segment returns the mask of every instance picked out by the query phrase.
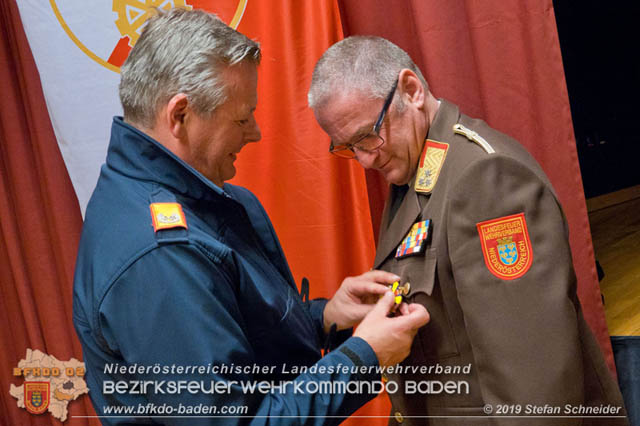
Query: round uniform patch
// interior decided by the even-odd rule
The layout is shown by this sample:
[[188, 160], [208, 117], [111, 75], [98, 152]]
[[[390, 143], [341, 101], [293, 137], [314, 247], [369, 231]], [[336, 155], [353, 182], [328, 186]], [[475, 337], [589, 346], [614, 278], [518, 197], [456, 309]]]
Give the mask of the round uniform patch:
[[501, 279], [512, 280], [523, 276], [530, 268], [533, 258], [533, 254], [524, 213], [512, 215], [477, 223], [477, 227], [479, 234], [486, 266], [492, 274]]

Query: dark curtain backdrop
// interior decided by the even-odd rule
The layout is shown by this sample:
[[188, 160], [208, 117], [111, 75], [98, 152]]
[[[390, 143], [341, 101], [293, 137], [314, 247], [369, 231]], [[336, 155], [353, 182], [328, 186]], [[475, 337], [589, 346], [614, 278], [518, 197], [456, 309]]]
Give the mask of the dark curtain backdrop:
[[[577, 155], [567, 91], [552, 0], [411, 0], [390, 2], [378, 0], [339, 0], [344, 35], [377, 35], [387, 38], [406, 50], [423, 72], [435, 96], [454, 101], [466, 115], [482, 118], [495, 128], [519, 140], [534, 156], [545, 170], [556, 190], [569, 222], [570, 240], [578, 282], [578, 293], [588, 322], [598, 338], [611, 369], [615, 370], [596, 272], [591, 236]], [[374, 228], [377, 234], [383, 202], [386, 197], [386, 185], [378, 174], [368, 173], [368, 184]]]
[[[58, 148], [45, 103], [38, 74], [21, 22], [15, 0], [3, 0], [0, 4], [0, 155], [0, 367], [0, 425], [61, 425], [51, 415], [35, 416], [16, 406], [17, 400], [9, 394], [10, 383], [20, 386], [24, 379], [12, 377], [12, 370], [26, 354], [26, 348], [38, 349], [61, 360], [81, 359], [81, 348], [73, 330], [71, 298], [73, 270], [82, 221], [76, 197]], [[91, 413], [89, 399], [85, 398], [84, 403], [78, 402], [69, 405], [69, 415], [84, 415]], [[74, 419], [73, 425], [90, 424], [84, 420]]]

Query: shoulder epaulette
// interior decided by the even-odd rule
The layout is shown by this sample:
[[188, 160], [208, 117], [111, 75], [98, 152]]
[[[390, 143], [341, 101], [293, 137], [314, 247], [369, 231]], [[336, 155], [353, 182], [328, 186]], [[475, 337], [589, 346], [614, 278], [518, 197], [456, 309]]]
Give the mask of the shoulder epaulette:
[[184, 242], [188, 241], [188, 227], [186, 217], [182, 205], [178, 203], [174, 194], [162, 188], [158, 188], [149, 195], [149, 206], [154, 233], [154, 235], [158, 243], [169, 243]]
[[484, 149], [488, 154], [492, 154], [496, 152], [489, 143], [482, 137], [478, 133], [467, 128], [463, 125], [458, 123], [453, 126], [453, 132], [457, 134], [465, 136], [469, 140], [474, 142]]
[[181, 206], [179, 203], [151, 203], [150, 206], [151, 213], [154, 230], [156, 232], [160, 230], [180, 227], [187, 229], [187, 225], [185, 216]]

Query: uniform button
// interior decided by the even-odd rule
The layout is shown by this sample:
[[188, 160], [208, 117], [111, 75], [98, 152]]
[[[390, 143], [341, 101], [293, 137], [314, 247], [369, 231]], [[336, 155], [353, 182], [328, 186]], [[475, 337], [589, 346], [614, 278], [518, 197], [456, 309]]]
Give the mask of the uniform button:
[[403, 414], [399, 412], [395, 412], [394, 416], [396, 421], [399, 423], [402, 423], [404, 419]]
[[405, 296], [407, 296], [410, 292], [411, 290], [411, 286], [409, 282], [406, 282], [403, 288], [402, 294]]
[[388, 376], [384, 373], [382, 373], [382, 381], [386, 383], [388, 380]]

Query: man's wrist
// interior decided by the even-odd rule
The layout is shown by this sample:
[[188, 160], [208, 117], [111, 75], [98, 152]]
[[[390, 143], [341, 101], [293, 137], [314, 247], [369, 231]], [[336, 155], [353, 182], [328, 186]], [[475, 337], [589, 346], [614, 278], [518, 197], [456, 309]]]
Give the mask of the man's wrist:
[[333, 299], [330, 299], [325, 306], [323, 313], [323, 329], [325, 334], [328, 334], [331, 328], [334, 323], [334, 318], [335, 316], [333, 310]]

